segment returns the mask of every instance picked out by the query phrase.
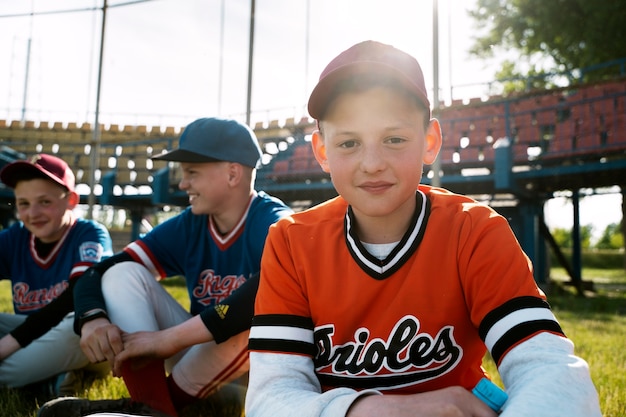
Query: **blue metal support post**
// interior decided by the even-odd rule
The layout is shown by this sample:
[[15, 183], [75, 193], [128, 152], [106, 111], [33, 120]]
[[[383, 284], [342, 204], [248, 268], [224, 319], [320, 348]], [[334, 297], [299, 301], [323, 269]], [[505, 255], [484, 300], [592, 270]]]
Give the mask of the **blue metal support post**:
[[582, 271], [581, 248], [582, 248], [580, 230], [580, 205], [579, 190], [574, 190], [572, 194], [573, 214], [572, 241], [572, 260], [571, 260], [573, 276], [571, 277], [574, 284], [579, 288], [582, 280]]

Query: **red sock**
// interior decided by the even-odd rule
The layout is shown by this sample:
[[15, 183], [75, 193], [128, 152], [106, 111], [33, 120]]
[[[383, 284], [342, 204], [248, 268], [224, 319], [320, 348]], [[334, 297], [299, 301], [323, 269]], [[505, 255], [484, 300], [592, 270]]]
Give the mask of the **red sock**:
[[178, 386], [170, 374], [167, 378], [167, 383], [172, 401], [176, 408], [180, 410], [189, 405], [198, 401], [198, 398], [191, 395], [187, 393]]
[[146, 362], [142, 359], [141, 361], [128, 360], [123, 363], [121, 371], [123, 379], [132, 399], [132, 400], [143, 403], [157, 410], [165, 413], [174, 417], [178, 417], [177, 412], [172, 402], [168, 388], [164, 367], [163, 360], [150, 360]]

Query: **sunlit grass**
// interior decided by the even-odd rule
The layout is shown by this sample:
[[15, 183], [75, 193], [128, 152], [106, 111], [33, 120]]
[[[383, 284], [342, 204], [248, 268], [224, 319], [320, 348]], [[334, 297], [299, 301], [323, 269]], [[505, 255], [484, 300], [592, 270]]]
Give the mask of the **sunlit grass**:
[[[559, 291], [554, 291], [548, 295], [548, 300], [565, 333], [575, 343], [575, 353], [589, 363], [592, 379], [597, 389], [604, 417], [622, 417], [626, 415], [626, 272], [622, 270], [583, 269], [583, 279], [594, 282], [595, 292], [587, 292], [585, 297], [578, 296], [572, 287], [562, 284], [570, 279], [564, 269], [556, 268], [551, 271], [551, 277], [560, 284]], [[497, 370], [491, 359], [487, 357], [484, 361], [484, 366], [498, 385], [502, 386]]]

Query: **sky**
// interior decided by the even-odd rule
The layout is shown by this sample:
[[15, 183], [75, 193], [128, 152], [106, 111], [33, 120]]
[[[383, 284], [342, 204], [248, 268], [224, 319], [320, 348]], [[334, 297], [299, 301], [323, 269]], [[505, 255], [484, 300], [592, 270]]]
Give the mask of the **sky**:
[[[231, 117], [245, 121], [247, 106], [251, 0], [108, 0], [100, 72], [100, 50], [103, 0], [0, 0], [0, 119], [94, 123], [97, 105], [101, 124], [164, 126], [182, 127], [198, 117], [213, 116]], [[341, 51], [362, 40], [372, 39], [391, 44], [414, 55], [422, 66], [427, 86], [434, 86], [433, 0], [255, 0], [255, 8], [250, 123], [304, 116], [307, 98], [324, 66]], [[487, 94], [486, 84], [491, 81], [502, 56], [486, 62], [473, 58], [467, 52], [475, 36], [482, 32], [466, 14], [475, 4], [475, 0], [437, 0], [439, 20], [437, 57], [440, 99], [479, 97]], [[584, 198], [581, 204], [581, 225], [589, 218], [598, 230], [621, 219], [621, 195], [612, 194], [602, 197]], [[566, 200], [553, 200], [547, 218], [553, 227], [571, 227], [571, 209]], [[99, 101], [97, 91], [99, 73], [100, 79]]]
[[[242, 116], [246, 114], [251, 0], [156, 0], [130, 4], [132, 0], [110, 0], [106, 19], [101, 78], [100, 119], [103, 123], [154, 124], [170, 123], [181, 125], [201, 115]], [[371, 39], [392, 44], [416, 56], [423, 67], [427, 85], [433, 86], [433, 0], [256, 0], [251, 105], [253, 120], [265, 120], [280, 112], [302, 113], [309, 93], [325, 64], [341, 51], [362, 40]], [[102, 0], [34, 0], [28, 1], [0, 0], [0, 17], [0, 34], [0, 106], [0, 117], [21, 118], [24, 102], [28, 110], [25, 118], [37, 119], [92, 120], [95, 109], [102, 13], [91, 10], [49, 14], [53, 11], [94, 9], [102, 5]], [[494, 70], [484, 71], [486, 63], [469, 59], [466, 51], [471, 43], [472, 24], [465, 11], [475, 0], [439, 0], [439, 82], [442, 97], [449, 94], [451, 84], [462, 90], [461, 84], [488, 82]], [[28, 79], [25, 69], [28, 62]]]

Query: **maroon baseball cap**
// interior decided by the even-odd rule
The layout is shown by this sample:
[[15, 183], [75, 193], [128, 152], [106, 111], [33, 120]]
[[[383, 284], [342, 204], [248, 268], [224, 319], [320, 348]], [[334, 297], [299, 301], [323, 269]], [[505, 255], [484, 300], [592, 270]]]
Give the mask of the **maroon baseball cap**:
[[357, 74], [378, 74], [382, 76], [394, 78], [398, 81], [423, 104], [430, 113], [430, 105], [422, 71], [420, 65], [414, 57], [390, 45], [369, 40], [354, 45], [340, 54], [330, 62], [320, 75], [319, 82], [313, 90], [308, 102], [308, 111], [310, 116], [318, 120], [322, 117], [338, 84], [343, 80]]
[[69, 191], [73, 191], [75, 186], [75, 177], [72, 171], [66, 162], [61, 159], [51, 155], [45, 154], [37, 154], [27, 161], [19, 161], [13, 162], [5, 166], [0, 172], [0, 180], [10, 188], [15, 188], [17, 182], [22, 176], [31, 174], [38, 175], [49, 179], [68, 189]]

